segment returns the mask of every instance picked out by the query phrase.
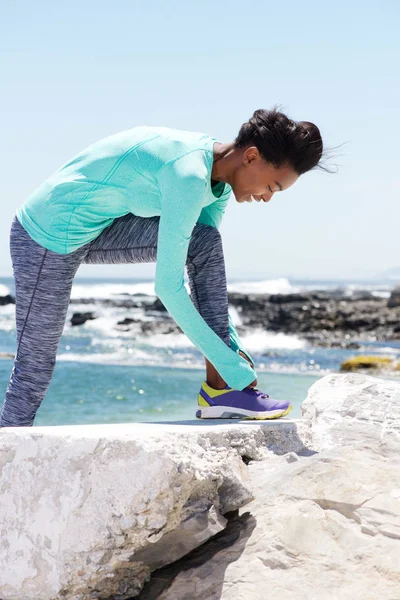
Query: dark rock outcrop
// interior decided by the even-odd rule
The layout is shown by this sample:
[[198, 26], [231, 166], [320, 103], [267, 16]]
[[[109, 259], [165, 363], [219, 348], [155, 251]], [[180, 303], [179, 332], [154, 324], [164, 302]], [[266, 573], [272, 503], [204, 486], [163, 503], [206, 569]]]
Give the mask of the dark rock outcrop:
[[0, 296], [0, 306], [4, 306], [10, 304], [15, 304], [15, 299], [12, 295], [8, 294], [4, 296]]
[[70, 321], [72, 326], [76, 326], [84, 324], [85, 322], [89, 320], [93, 320], [97, 318], [94, 314], [93, 312], [87, 312], [83, 313], [77, 312], [78, 313], [74, 313]]
[[172, 320], [147, 321], [141, 323], [141, 329], [142, 333], [149, 335], [160, 334], [179, 333], [183, 333], [180, 327]]
[[398, 286], [392, 290], [391, 295], [388, 301], [388, 307], [391, 308], [400, 307], [400, 286]]
[[129, 318], [127, 317], [122, 320], [117, 322], [117, 325], [120, 326], [127, 326], [135, 323], [139, 323], [142, 322], [138, 319]]
[[315, 291], [296, 294], [256, 295], [229, 294], [229, 303], [238, 309], [245, 329], [249, 327], [260, 327], [272, 331], [298, 335], [316, 344], [327, 345], [336, 345], [346, 339], [350, 342], [350, 338], [357, 338], [366, 340], [375, 338], [383, 340], [400, 339], [400, 307], [388, 309], [387, 300], [374, 296], [368, 292], [348, 296], [342, 292], [339, 296], [337, 290], [331, 291]]

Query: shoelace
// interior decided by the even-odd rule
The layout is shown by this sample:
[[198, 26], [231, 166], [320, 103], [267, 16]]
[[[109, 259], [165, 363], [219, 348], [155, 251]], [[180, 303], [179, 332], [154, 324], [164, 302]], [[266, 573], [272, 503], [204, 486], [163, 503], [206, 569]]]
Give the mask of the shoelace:
[[[250, 391], [254, 391], [259, 393], [263, 399], [271, 397], [269, 395], [269, 394], [262, 392], [257, 388], [255, 387], [251, 387], [249, 388], [245, 388], [248, 389]], [[227, 385], [225, 389], [234, 389]]]
[[266, 393], [262, 392], [257, 388], [255, 387], [251, 387], [253, 388], [249, 388], [252, 390], [259, 393], [260, 394], [262, 398], [267, 398], [271, 397]]

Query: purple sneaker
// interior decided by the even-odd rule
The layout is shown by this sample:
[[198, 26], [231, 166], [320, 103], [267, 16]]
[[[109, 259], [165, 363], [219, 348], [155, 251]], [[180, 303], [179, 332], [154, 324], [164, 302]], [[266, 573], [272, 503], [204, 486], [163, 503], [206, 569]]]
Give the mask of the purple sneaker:
[[217, 418], [226, 419], [230, 418], [251, 419], [272, 419], [282, 417], [288, 414], [292, 410], [292, 406], [289, 401], [275, 400], [270, 398], [268, 394], [262, 392], [257, 388], [247, 388], [241, 391], [232, 388], [228, 386], [221, 390], [217, 390], [210, 387], [207, 382], [203, 382], [198, 395], [198, 409], [196, 413], [196, 417], [205, 419], [210, 418]]

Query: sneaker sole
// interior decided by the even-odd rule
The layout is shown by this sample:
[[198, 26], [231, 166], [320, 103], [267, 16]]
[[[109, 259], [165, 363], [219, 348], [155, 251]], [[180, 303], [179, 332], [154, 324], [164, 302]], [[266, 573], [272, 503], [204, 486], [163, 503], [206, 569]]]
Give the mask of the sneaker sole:
[[229, 410], [229, 407], [219, 406], [201, 407], [196, 412], [196, 418], [203, 419], [230, 419], [234, 418], [239, 419], [267, 420], [271, 419], [275, 419], [286, 416], [293, 409], [291, 404], [287, 409], [283, 410], [266, 411], [258, 412], [242, 409]]

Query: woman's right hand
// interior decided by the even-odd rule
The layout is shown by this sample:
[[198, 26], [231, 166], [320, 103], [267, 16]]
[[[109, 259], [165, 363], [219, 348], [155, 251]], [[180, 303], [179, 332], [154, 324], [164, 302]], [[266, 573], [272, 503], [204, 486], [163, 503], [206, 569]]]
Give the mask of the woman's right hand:
[[257, 383], [257, 379], [255, 379], [252, 383], [247, 386], [249, 388], [257, 387], [258, 381]]
[[[254, 369], [254, 365], [249, 359], [243, 352], [239, 350], [239, 355], [246, 359], [249, 362], [253, 369]], [[247, 386], [248, 388], [252, 388], [257, 386], [257, 379], [255, 379], [252, 383]]]

